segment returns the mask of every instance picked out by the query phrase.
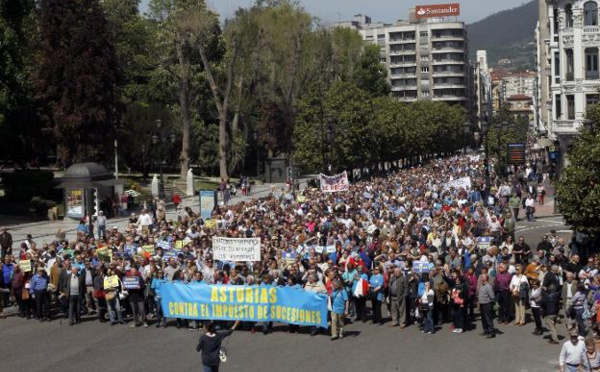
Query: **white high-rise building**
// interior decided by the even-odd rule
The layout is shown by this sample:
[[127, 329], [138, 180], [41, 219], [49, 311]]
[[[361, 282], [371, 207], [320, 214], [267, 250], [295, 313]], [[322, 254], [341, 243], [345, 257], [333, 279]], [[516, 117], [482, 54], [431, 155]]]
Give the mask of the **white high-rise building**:
[[365, 41], [379, 45], [381, 49], [381, 61], [385, 64], [393, 96], [402, 101], [410, 102], [422, 99], [460, 104], [472, 114], [472, 73], [468, 56], [468, 43], [466, 26], [463, 22], [447, 21], [442, 18], [415, 19], [413, 12], [410, 21], [399, 21], [393, 24], [372, 23], [369, 17], [360, 14], [352, 21], [340, 22], [333, 25], [353, 28], [359, 31]]

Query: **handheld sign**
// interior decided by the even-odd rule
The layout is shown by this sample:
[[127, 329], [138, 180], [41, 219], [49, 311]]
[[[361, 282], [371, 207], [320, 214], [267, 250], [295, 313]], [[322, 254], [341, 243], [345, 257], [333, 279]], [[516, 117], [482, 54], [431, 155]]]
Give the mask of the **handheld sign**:
[[124, 288], [128, 290], [133, 289], [140, 289], [140, 278], [136, 276], [131, 276], [133, 277], [124, 277], [123, 280], [123, 284]]
[[108, 276], [104, 278], [104, 289], [110, 289], [118, 287], [119, 283], [118, 278], [116, 275], [111, 275], [113, 276]]
[[20, 260], [18, 264], [22, 271], [25, 272], [30, 272], [32, 271], [31, 266], [31, 261], [29, 260]]
[[413, 264], [412, 269], [413, 267], [413, 271], [419, 274], [426, 273], [428, 273], [430, 270], [429, 262], [427, 261], [414, 261]]

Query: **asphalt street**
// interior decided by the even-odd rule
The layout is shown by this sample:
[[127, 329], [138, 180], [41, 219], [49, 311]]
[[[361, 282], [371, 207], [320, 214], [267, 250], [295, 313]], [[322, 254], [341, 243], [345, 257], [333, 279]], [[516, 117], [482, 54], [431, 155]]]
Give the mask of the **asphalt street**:
[[[221, 365], [221, 371], [314, 371], [434, 371], [438, 372], [473, 371], [499, 371], [542, 372], [556, 370], [560, 346], [549, 345], [542, 337], [532, 335], [533, 323], [518, 327], [511, 324], [496, 326], [502, 333], [494, 339], [487, 339], [478, 335], [480, 326], [478, 321], [474, 330], [460, 334], [453, 334], [446, 324], [433, 335], [424, 335], [414, 325], [403, 330], [388, 326], [389, 322], [381, 326], [359, 323], [346, 325], [347, 336], [342, 340], [332, 341], [326, 335], [311, 337], [306, 328], [297, 334], [288, 334], [286, 325], [275, 326], [275, 332], [268, 335], [237, 330], [227, 343], [228, 361]], [[90, 319], [74, 326], [55, 320], [49, 323], [40, 323], [35, 320], [26, 320], [12, 316], [0, 321], [0, 365], [2, 371], [25, 370], [30, 372], [65, 371], [77, 371], [102, 372], [122, 370], [131, 371], [201, 371], [200, 355], [194, 349], [201, 332], [175, 328], [131, 328], [122, 325], [110, 326]], [[558, 334], [566, 335], [565, 327], [561, 326]]]

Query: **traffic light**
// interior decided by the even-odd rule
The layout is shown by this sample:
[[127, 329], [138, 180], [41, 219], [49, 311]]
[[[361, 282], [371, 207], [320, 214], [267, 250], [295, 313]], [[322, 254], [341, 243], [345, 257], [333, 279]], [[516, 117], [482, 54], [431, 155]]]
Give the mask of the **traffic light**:
[[99, 208], [99, 204], [98, 191], [96, 188], [88, 188], [90, 189], [86, 189], [86, 213], [87, 215], [96, 216], [98, 215]]

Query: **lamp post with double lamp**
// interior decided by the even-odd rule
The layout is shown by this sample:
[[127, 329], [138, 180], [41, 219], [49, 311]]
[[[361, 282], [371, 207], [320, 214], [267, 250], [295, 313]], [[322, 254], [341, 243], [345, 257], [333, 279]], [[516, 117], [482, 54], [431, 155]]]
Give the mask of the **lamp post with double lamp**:
[[[157, 131], [151, 136], [152, 144], [155, 148], [159, 145], [174, 145], [176, 139], [176, 135], [168, 130], [162, 127], [162, 121], [157, 118], [156, 123]], [[159, 169], [159, 198], [164, 200], [165, 196], [164, 186], [163, 171], [163, 166], [166, 161], [165, 159], [161, 159]], [[162, 156], [160, 156], [164, 158], [164, 153], [160, 151]]]
[[467, 152], [467, 148], [468, 148], [470, 144], [471, 132], [471, 123], [468, 121], [467, 121], [463, 124], [464, 128], [463, 128], [465, 140], [465, 145], [463, 149], [463, 153], [466, 154]]
[[[485, 153], [485, 193], [487, 199], [491, 188], [491, 183], [489, 155], [489, 130], [491, 129], [487, 118], [483, 118], [481, 126], [483, 136]], [[497, 129], [496, 134], [496, 144], [499, 149], [500, 145], [500, 137], [501, 133], [508, 131], [510, 124], [504, 121], [504, 122], [495, 124], [493, 127]]]

